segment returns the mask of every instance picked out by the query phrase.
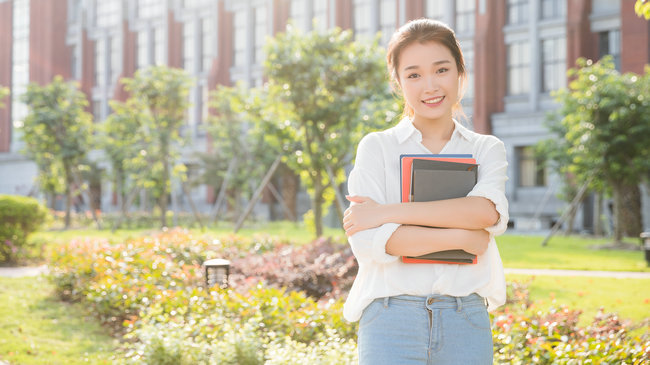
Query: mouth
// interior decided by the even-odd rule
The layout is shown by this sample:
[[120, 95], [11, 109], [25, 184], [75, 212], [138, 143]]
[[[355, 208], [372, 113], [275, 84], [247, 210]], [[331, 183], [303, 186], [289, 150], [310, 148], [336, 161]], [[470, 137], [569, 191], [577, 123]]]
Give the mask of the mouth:
[[423, 103], [426, 105], [435, 106], [441, 104], [445, 97], [443, 96], [438, 96], [440, 97], [429, 98], [431, 99], [422, 100], [422, 104]]

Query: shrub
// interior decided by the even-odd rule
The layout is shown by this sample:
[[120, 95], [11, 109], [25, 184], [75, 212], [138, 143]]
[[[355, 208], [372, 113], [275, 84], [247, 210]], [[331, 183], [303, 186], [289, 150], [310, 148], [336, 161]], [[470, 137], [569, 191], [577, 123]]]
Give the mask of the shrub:
[[[52, 277], [61, 295], [69, 299], [84, 301], [105, 321], [121, 328], [125, 339], [118, 357], [125, 363], [163, 364], [167, 363], [184, 364], [347, 364], [356, 362], [356, 323], [347, 323], [342, 317], [343, 294], [356, 269], [347, 246], [326, 240], [319, 240], [303, 247], [292, 247], [283, 241], [262, 236], [251, 239], [230, 235], [214, 239], [194, 236], [186, 231], [177, 229], [112, 245], [104, 240], [76, 240], [52, 253], [51, 265]], [[600, 313], [586, 328], [578, 325], [580, 311], [564, 307], [538, 312], [529, 298], [526, 283], [511, 283], [508, 287], [508, 303], [493, 314], [494, 363], [531, 364], [642, 364], [650, 358], [650, 335], [632, 336], [633, 326], [612, 314]], [[218, 256], [231, 259], [235, 273], [229, 289], [208, 290], [204, 289], [200, 264], [206, 259]]]
[[350, 288], [358, 270], [358, 265], [348, 245], [334, 242], [330, 239], [320, 238], [307, 245], [298, 247], [291, 245], [278, 245], [273, 250], [260, 255], [248, 255], [233, 261], [231, 281], [235, 287], [247, 289], [259, 282], [275, 287], [286, 288], [291, 291], [301, 291], [316, 299], [336, 299], [345, 297]]
[[642, 337], [632, 337], [628, 334], [634, 327], [629, 322], [621, 321], [614, 313], [606, 314], [601, 311], [586, 328], [581, 328], [577, 325], [581, 311], [565, 307], [551, 308], [548, 312], [534, 311], [528, 296], [527, 288], [519, 282], [509, 285], [508, 293], [518, 300], [510, 302], [493, 314], [493, 334], [495, 350], [495, 363], [520, 364], [641, 364], [650, 359], [650, 337], [647, 333]]
[[27, 237], [44, 223], [48, 214], [46, 208], [40, 204], [36, 199], [22, 196], [0, 195], [0, 262], [13, 262], [24, 249], [27, 243]]

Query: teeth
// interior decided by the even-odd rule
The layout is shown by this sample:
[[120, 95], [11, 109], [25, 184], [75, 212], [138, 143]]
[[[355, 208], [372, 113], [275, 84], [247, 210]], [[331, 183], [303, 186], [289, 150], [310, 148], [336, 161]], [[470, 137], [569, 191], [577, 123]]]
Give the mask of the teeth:
[[443, 97], [438, 97], [436, 98], [422, 101], [425, 103], [428, 104], [434, 104], [439, 102], [442, 101]]

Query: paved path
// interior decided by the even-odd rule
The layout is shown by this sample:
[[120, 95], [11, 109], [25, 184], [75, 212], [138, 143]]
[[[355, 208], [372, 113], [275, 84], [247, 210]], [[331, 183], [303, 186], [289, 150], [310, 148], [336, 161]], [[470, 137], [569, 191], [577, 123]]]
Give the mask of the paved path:
[[[650, 279], [650, 272], [635, 272], [613, 271], [593, 271], [571, 270], [537, 269], [525, 269], [505, 268], [505, 274], [512, 274], [538, 275], [559, 276], [576, 276], [599, 277], [624, 278], [631, 278]], [[0, 267], [0, 277], [14, 277], [37, 276], [47, 272], [47, 265], [40, 265], [42, 266], [22, 267]]]
[[650, 272], [638, 272], [616, 271], [603, 271], [569, 270], [539, 269], [525, 269], [505, 268], [504, 270], [506, 274], [542, 275], [555, 276], [575, 276], [598, 277], [625, 278], [629, 278], [650, 279]]
[[16, 277], [37, 276], [47, 272], [47, 265], [42, 265], [40, 266], [18, 267], [0, 267], [0, 277]]

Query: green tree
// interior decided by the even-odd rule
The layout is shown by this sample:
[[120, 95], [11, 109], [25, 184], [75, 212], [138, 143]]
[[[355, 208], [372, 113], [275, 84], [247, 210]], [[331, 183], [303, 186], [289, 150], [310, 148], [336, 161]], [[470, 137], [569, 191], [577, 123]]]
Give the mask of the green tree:
[[[568, 173], [575, 177], [578, 186], [591, 179], [590, 188], [595, 191], [607, 191], [613, 195], [615, 216], [614, 229], [615, 244], [622, 244], [624, 221], [633, 222], [632, 227], [627, 230], [628, 235], [638, 236], [641, 226], [640, 199], [638, 192], [638, 184], [648, 177], [650, 169], [650, 123], [650, 68], [646, 68], [644, 76], [631, 73], [621, 74], [616, 70], [610, 56], [596, 63], [581, 58], [577, 62], [578, 68], [569, 71], [571, 81], [568, 88], [556, 92], [554, 96], [561, 106], [559, 114], [563, 117], [557, 123], [556, 130], [562, 132], [564, 139], [555, 143], [556, 160], [564, 165], [562, 172]], [[626, 192], [638, 193], [631, 195], [632, 199], [625, 200]], [[626, 211], [630, 213], [625, 218]]]
[[[344, 167], [352, 161], [355, 147], [363, 135], [369, 131], [386, 127], [397, 115], [398, 104], [391, 95], [386, 76], [384, 53], [376, 42], [355, 42], [351, 32], [334, 29], [324, 32], [302, 33], [290, 26], [286, 32], [268, 41], [265, 49], [267, 56], [264, 66], [264, 72], [269, 81], [262, 88], [256, 101], [249, 104], [250, 119], [256, 121], [277, 154], [283, 154], [283, 162], [299, 175], [312, 200], [312, 209], [305, 220], [313, 222], [316, 235], [322, 235], [322, 220], [325, 208], [335, 200], [335, 191], [331, 186], [338, 186], [346, 180]], [[342, 206], [337, 211], [342, 215]]]
[[644, 0], [637, 0], [635, 4], [635, 10], [636, 14], [640, 17], [644, 17], [646, 20], [650, 20], [650, 1]]
[[[138, 153], [126, 161], [131, 169], [139, 172], [134, 176], [139, 187], [149, 190], [156, 200], [160, 209], [162, 227], [167, 226], [168, 199], [171, 192], [171, 174], [175, 173], [182, 178], [185, 165], [177, 164], [182, 143], [180, 132], [181, 127], [185, 121], [185, 113], [189, 105], [188, 95], [193, 81], [183, 70], [161, 66], [154, 66], [136, 71], [133, 78], [122, 79], [125, 89], [131, 96], [123, 106], [117, 106], [118, 118], [137, 128], [135, 139]], [[134, 152], [131, 147], [128, 152]]]
[[240, 214], [239, 210], [242, 199], [251, 199], [254, 190], [264, 174], [275, 158], [274, 154], [269, 152], [272, 148], [264, 141], [264, 135], [247, 120], [245, 110], [251, 96], [255, 94], [256, 90], [246, 90], [241, 84], [234, 87], [220, 86], [211, 93], [209, 104], [215, 113], [208, 118], [205, 128], [210, 136], [210, 152], [199, 154], [204, 166], [204, 173], [201, 181], [220, 190], [214, 192], [219, 195], [225, 192], [225, 199], [227, 199], [228, 207], [233, 208], [233, 218]]
[[[141, 127], [142, 112], [137, 106], [135, 98], [124, 103], [115, 100], [110, 102], [113, 113], [108, 117], [100, 128], [99, 138], [101, 147], [105, 152], [111, 167], [111, 176], [119, 199], [120, 209], [124, 218], [128, 215], [130, 191], [132, 196], [136, 191], [135, 183], [139, 170], [133, 167], [139, 165], [137, 161], [141, 158], [140, 152], [145, 146], [139, 135]], [[136, 159], [136, 164], [132, 163]]]
[[48, 192], [59, 193], [64, 192], [66, 199], [65, 210], [65, 227], [70, 228], [70, 213], [73, 195], [73, 186], [80, 188], [81, 181], [79, 172], [83, 169], [83, 164], [92, 145], [92, 137], [93, 131], [92, 116], [84, 110], [88, 103], [84, 94], [79, 90], [77, 83], [66, 83], [61, 76], [56, 76], [50, 84], [43, 86], [33, 83], [29, 84], [22, 100], [29, 108], [28, 115], [24, 118], [23, 136], [26, 146], [26, 154], [35, 161], [39, 169], [38, 180], [42, 190]]

